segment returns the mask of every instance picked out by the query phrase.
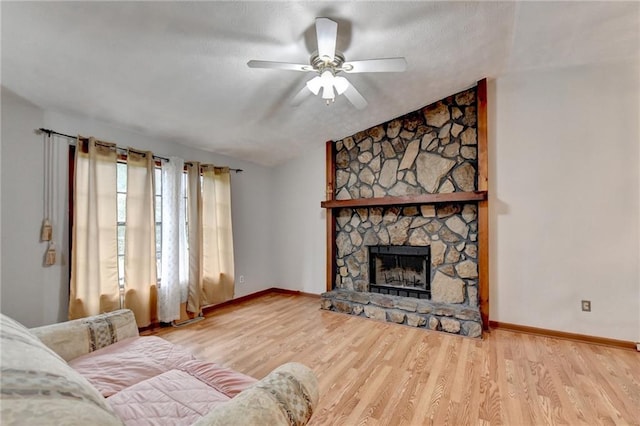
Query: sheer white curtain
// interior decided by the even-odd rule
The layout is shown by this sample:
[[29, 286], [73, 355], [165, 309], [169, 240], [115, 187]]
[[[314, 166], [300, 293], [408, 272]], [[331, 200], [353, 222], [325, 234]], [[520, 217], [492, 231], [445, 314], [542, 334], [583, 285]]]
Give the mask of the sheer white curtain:
[[155, 175], [155, 164], [152, 152], [140, 152], [129, 149], [127, 155], [127, 184], [125, 238], [125, 289], [124, 306], [134, 312], [138, 327], [144, 327], [157, 320], [157, 276], [154, 199], [155, 195], [154, 179]]
[[72, 256], [70, 286], [69, 319], [75, 319], [112, 311], [120, 308], [120, 294], [118, 281], [117, 244], [116, 166], [117, 162], [116, 146], [90, 138], [88, 142], [78, 138], [75, 159], [74, 198], [74, 218], [72, 234]]
[[187, 247], [186, 222], [186, 181], [184, 177], [184, 160], [177, 157], [171, 157], [168, 162], [163, 163], [162, 168], [162, 257], [161, 261], [162, 269], [162, 276], [160, 286], [158, 290], [158, 319], [162, 322], [169, 322], [180, 319], [180, 304], [187, 301], [189, 274], [189, 263]]

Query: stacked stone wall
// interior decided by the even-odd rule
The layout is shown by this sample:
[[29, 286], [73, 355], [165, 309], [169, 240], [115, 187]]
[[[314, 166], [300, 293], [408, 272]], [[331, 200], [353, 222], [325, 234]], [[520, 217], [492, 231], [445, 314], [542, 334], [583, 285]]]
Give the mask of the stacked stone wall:
[[336, 142], [336, 157], [335, 196], [337, 200], [438, 193], [469, 192], [477, 189], [477, 141], [476, 90], [473, 88], [403, 116]]

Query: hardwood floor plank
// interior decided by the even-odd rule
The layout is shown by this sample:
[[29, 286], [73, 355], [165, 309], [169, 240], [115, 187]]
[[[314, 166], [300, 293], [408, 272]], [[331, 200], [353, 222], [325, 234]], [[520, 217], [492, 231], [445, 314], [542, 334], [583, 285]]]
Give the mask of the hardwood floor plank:
[[384, 396], [384, 387], [389, 376], [393, 372], [393, 367], [385, 364], [380, 364], [372, 369], [370, 374], [361, 388], [362, 392], [358, 389], [359, 401], [345, 421], [345, 424], [369, 424], [374, 420], [373, 413], [375, 409], [381, 404], [380, 398]]
[[468, 341], [469, 345], [469, 349], [466, 360], [466, 364], [464, 367], [464, 382], [462, 387], [458, 390], [452, 390], [452, 394], [458, 404], [458, 410], [454, 414], [451, 424], [457, 424], [464, 425], [473, 423], [472, 419], [477, 418], [477, 410], [473, 412], [473, 403], [479, 384], [479, 380], [477, 356], [478, 354], [477, 347], [477, 343]]
[[502, 390], [502, 396], [504, 400], [505, 411], [504, 416], [506, 424], [523, 424], [522, 411], [519, 409], [513, 409], [513, 405], [517, 405], [518, 392], [517, 387], [517, 383], [515, 378], [516, 374], [514, 364], [509, 346], [503, 341], [496, 342], [497, 363], [504, 367], [497, 370], [497, 376], [498, 384]]
[[414, 415], [411, 424], [423, 424], [432, 423], [433, 419], [433, 410], [437, 407], [439, 400], [437, 393], [437, 387], [439, 376], [438, 372], [443, 372], [446, 365], [448, 344], [445, 344], [445, 347], [438, 351], [434, 362], [429, 365], [430, 371], [426, 382], [422, 387]]
[[302, 362], [314, 370], [318, 378], [321, 398], [310, 425], [507, 425], [511, 426], [556, 424], [581, 425], [640, 425], [640, 355], [633, 351], [504, 330], [492, 330], [482, 341], [320, 310], [318, 298], [301, 295], [268, 293], [263, 296], [214, 309], [205, 320], [180, 328], [156, 328], [142, 334], [154, 334], [191, 349], [199, 358], [213, 361], [260, 379], [280, 364], [290, 361]]

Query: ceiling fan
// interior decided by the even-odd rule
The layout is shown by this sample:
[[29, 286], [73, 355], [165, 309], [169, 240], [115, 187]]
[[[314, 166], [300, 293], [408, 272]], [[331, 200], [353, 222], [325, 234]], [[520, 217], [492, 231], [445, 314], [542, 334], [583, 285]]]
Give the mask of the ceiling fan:
[[327, 18], [316, 18], [315, 25], [317, 38], [318, 50], [311, 55], [309, 65], [291, 63], [255, 60], [251, 60], [246, 64], [251, 68], [257, 68], [276, 69], [317, 73], [317, 75], [310, 80], [306, 84], [291, 101], [292, 105], [298, 105], [310, 94], [319, 95], [322, 88], [322, 97], [327, 105], [335, 101], [335, 96], [344, 94], [347, 99], [358, 109], [363, 109], [367, 106], [367, 102], [364, 98], [346, 78], [337, 74], [342, 72], [349, 73], [380, 72], [402, 72], [406, 70], [407, 63], [404, 57], [372, 59], [346, 62], [344, 54], [336, 50], [337, 29], [338, 23]]

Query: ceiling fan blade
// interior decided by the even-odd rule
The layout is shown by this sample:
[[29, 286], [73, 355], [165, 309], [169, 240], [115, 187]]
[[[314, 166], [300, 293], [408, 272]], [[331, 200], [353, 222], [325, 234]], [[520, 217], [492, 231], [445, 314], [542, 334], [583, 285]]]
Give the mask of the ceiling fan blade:
[[364, 98], [355, 88], [350, 82], [348, 86], [344, 93], [343, 93], [346, 98], [353, 104], [355, 108], [360, 109], [365, 109], [368, 104]]
[[337, 32], [337, 23], [327, 18], [316, 18], [316, 31], [318, 47], [318, 56], [321, 58], [326, 58], [330, 61], [334, 60], [336, 46]]
[[306, 85], [302, 87], [302, 88], [291, 100], [290, 104], [292, 105], [290, 106], [297, 106], [301, 104], [304, 100], [312, 94], [312, 92], [308, 89]]
[[309, 71], [313, 71], [312, 67], [308, 65], [280, 62], [267, 61], [257, 60], [251, 60], [246, 63], [251, 68], [277, 69], [283, 70], [302, 71], [304, 72]]
[[342, 66], [342, 70], [348, 73], [379, 72], [402, 72], [406, 70], [407, 66], [406, 60], [402, 56], [397, 58], [392, 58], [374, 59], [357, 61], [345, 62]]

